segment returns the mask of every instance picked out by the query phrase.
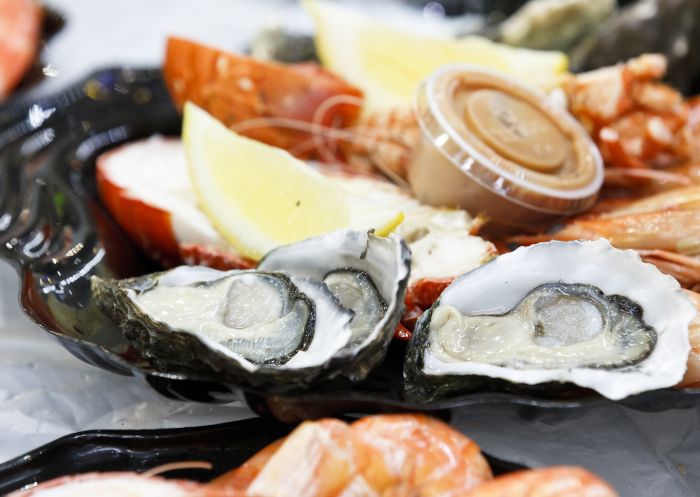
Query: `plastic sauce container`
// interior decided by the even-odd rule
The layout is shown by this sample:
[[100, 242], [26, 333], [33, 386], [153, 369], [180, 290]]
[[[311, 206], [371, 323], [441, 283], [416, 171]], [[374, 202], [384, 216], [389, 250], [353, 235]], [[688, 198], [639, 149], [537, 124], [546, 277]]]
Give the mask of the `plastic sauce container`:
[[418, 200], [429, 204], [463, 208], [472, 214], [482, 213], [500, 227], [536, 228], [559, 217], [575, 214], [586, 210], [594, 204], [603, 181], [603, 166], [600, 154], [586, 132], [567, 111], [547, 101], [545, 96], [499, 73], [467, 65], [443, 67], [428, 78], [418, 90], [415, 109], [422, 136], [408, 165], [408, 180]]

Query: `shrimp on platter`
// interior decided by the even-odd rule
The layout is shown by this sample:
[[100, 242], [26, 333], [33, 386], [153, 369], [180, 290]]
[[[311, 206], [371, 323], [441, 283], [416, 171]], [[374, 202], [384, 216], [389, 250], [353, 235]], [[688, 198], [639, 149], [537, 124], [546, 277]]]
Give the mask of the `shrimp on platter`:
[[462, 494], [462, 497], [533, 497], [537, 496], [548, 497], [614, 497], [618, 495], [607, 483], [584, 469], [575, 467], [558, 466], [554, 467], [514, 472], [494, 479], [481, 485], [470, 491]]
[[680, 93], [670, 87], [658, 82], [666, 72], [667, 62], [664, 56], [655, 54], [646, 54], [619, 65], [601, 68], [587, 73], [563, 76], [561, 86], [571, 112], [587, 129], [600, 149], [608, 166], [626, 168], [650, 168], [667, 166], [690, 160], [697, 156], [698, 150], [693, 138], [695, 124], [691, 118], [691, 109]]
[[[244, 491], [247, 496], [266, 497], [294, 495], [300, 497], [383, 496], [446, 497], [462, 493], [492, 478], [491, 470], [476, 444], [468, 438], [440, 421], [423, 415], [377, 415], [364, 418], [349, 425], [339, 420], [327, 419], [303, 422], [277, 446], [263, 450], [264, 458], [257, 455], [241, 467], [215, 480], [212, 485], [218, 488], [233, 488]], [[297, 468], [291, 474], [287, 469], [291, 467]], [[306, 455], [300, 461], [299, 454]]]
[[700, 388], [700, 294], [692, 291], [685, 291], [691, 299], [699, 312], [691, 322], [689, 326], [689, 341], [691, 346], [686, 373], [682, 381], [678, 386], [680, 388]]
[[606, 238], [614, 247], [626, 249], [635, 249], [645, 261], [655, 264], [661, 271], [673, 276], [686, 288], [696, 288], [700, 283], [700, 186], [696, 185], [660, 193], [637, 200], [627, 200], [615, 203], [613, 208], [594, 214], [586, 214], [572, 219], [548, 232], [532, 235], [518, 235], [510, 237], [510, 241], [521, 244], [528, 244], [551, 240], [569, 240]]

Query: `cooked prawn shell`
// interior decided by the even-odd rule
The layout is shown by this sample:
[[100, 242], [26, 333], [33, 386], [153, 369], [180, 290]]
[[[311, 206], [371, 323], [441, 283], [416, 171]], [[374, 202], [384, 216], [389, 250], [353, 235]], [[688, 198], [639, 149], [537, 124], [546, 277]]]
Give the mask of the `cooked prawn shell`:
[[664, 56], [656, 54], [644, 54], [625, 63], [580, 74], [565, 76], [562, 80], [561, 88], [566, 96], [569, 110], [583, 123], [598, 146], [608, 168], [642, 168], [665, 167], [697, 158], [698, 146], [695, 136], [696, 124], [691, 117], [692, 106], [676, 90], [657, 81], [665, 74], [667, 62]]
[[418, 497], [446, 497], [459, 494], [492, 478], [492, 472], [478, 445], [470, 439], [437, 419], [428, 416], [412, 414], [408, 415], [391, 415], [367, 417], [352, 424], [351, 427], [359, 469], [369, 486], [377, 491], [379, 495], [408, 495]]
[[686, 373], [682, 381], [678, 386], [680, 388], [700, 388], [700, 294], [693, 291], [685, 291], [695, 305], [699, 312], [691, 322], [689, 326], [689, 341], [691, 346], [691, 350], [689, 355]]
[[381, 496], [446, 497], [457, 495], [492, 478], [491, 471], [477, 444], [441, 421], [422, 415], [377, 415], [364, 418], [350, 425], [334, 419], [304, 422], [283, 440], [264, 449], [239, 468], [215, 480], [211, 485], [218, 489], [240, 491], [255, 497], [320, 497]]
[[498, 477], [475, 488], [468, 492], [461, 493], [459, 497], [618, 497], [618, 493], [604, 481], [584, 469], [576, 467], [559, 466], [547, 468], [519, 471]]
[[700, 186], [697, 185], [663, 192], [633, 201], [625, 201], [613, 208], [597, 214], [586, 214], [570, 220], [553, 231], [534, 235], [521, 235], [510, 237], [511, 241], [522, 244], [528, 244], [551, 240], [568, 241], [582, 239], [592, 240], [605, 237], [614, 247], [637, 250], [645, 261], [655, 264], [661, 271], [676, 277], [685, 288], [696, 288], [700, 283]]

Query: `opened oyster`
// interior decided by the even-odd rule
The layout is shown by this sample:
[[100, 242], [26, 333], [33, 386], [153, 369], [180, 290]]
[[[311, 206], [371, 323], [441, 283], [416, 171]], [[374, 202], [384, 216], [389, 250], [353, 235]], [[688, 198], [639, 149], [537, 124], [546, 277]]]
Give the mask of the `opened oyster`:
[[417, 324], [406, 358], [404, 373], [408, 397], [425, 400], [499, 381], [507, 388], [512, 384], [536, 385], [551, 382], [571, 383], [593, 389], [612, 399], [619, 399], [635, 393], [676, 385], [684, 375], [689, 350], [688, 325], [696, 311], [675, 280], [662, 274], [653, 266], [642, 262], [634, 252], [614, 249], [605, 240], [588, 242], [550, 242], [517, 249], [455, 280]]
[[344, 307], [354, 312], [350, 325], [351, 329], [350, 341], [338, 353], [335, 358], [345, 375], [354, 380], [363, 379], [372, 367], [382, 360], [400, 317], [403, 313], [404, 299], [410, 271], [410, 253], [404, 242], [397, 237], [392, 245], [381, 238], [357, 231], [337, 231], [324, 237], [314, 238], [273, 250], [265, 256], [258, 266], [259, 271], [283, 271], [295, 277], [311, 278], [323, 282]]
[[183, 266], [161, 273], [123, 280], [104, 280], [94, 277], [92, 281], [93, 294], [101, 310], [118, 323], [125, 334], [151, 363], [162, 370], [187, 369], [220, 372], [234, 382], [255, 387], [298, 388], [318, 380], [341, 376], [360, 381], [383, 359], [387, 345], [400, 318], [409, 270], [408, 249], [398, 237], [379, 238], [367, 233], [348, 230], [337, 232], [284, 247], [271, 252], [257, 270], [221, 271], [208, 268]]

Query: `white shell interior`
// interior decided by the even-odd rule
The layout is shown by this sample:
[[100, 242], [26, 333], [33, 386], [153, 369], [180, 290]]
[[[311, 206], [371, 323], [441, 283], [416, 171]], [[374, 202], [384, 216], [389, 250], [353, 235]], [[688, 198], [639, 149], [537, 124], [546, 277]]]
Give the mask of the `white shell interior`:
[[551, 381], [571, 382], [581, 386], [591, 388], [611, 399], [620, 399], [633, 394], [677, 384], [684, 375], [689, 351], [688, 324], [697, 312], [690, 299], [684, 294], [676, 280], [658, 271], [655, 266], [643, 263], [635, 251], [614, 249], [606, 240], [569, 242], [548, 242], [517, 249], [455, 280], [443, 293], [439, 305], [451, 305], [465, 315], [497, 315], [510, 311], [535, 287], [550, 282], [578, 283], [594, 285], [608, 295], [622, 294], [643, 307], [643, 320], [657, 331], [657, 344], [648, 357], [635, 365], [617, 369], [574, 368], [568, 369], [533, 369], [521, 370], [475, 362], [443, 362], [431, 354], [429, 345], [425, 350], [424, 373], [428, 375], [479, 375], [505, 379], [516, 383], [535, 384]]

